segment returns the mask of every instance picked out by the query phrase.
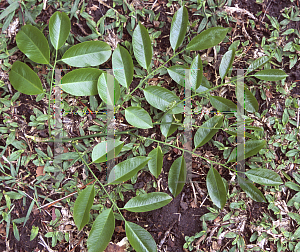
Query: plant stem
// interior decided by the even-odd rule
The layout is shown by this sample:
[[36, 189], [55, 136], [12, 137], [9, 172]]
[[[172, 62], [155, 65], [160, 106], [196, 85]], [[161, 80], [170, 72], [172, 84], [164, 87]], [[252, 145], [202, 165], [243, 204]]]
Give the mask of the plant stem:
[[87, 163], [83, 158], [81, 154], [77, 149], [78, 148], [76, 148], [74, 143], [72, 143], [72, 145], [80, 157], [83, 162], [88, 168], [91, 173], [98, 182], [104, 191], [105, 192], [112, 203], [117, 209], [120, 214], [125, 222], [126, 222], [126, 221], [121, 212], [119, 208], [113, 199], [112, 199], [102, 183], [101, 183], [97, 177], [93, 172]]
[[57, 55], [58, 51], [56, 49], [55, 51], [55, 58], [53, 67], [51, 64], [50, 64], [52, 67], [52, 72], [50, 86], [49, 96], [48, 111], [48, 123], [49, 133], [49, 137], [51, 137], [51, 132], [50, 113], [51, 97], [52, 91], [53, 79], [55, 78], [53, 78], [55, 70], [57, 59]]

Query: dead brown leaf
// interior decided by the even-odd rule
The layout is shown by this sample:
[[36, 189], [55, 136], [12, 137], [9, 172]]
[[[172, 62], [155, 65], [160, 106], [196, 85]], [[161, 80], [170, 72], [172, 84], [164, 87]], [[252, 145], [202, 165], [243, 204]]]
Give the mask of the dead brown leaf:
[[36, 177], [45, 175], [44, 170], [44, 166], [38, 166], [36, 170]]

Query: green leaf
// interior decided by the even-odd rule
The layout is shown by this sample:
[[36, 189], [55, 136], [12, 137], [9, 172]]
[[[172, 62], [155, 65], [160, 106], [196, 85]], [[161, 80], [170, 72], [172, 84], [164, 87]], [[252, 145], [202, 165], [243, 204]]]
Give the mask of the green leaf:
[[37, 236], [39, 231], [39, 227], [32, 226], [31, 231], [30, 237], [30, 241], [33, 241], [31, 240], [35, 239], [36, 235]]
[[283, 70], [279, 69], [265, 69], [267, 70], [262, 70], [254, 74], [254, 76], [261, 80], [270, 81], [276, 81], [284, 79], [288, 76]]
[[179, 120], [181, 121], [182, 119], [182, 114], [173, 115], [171, 114], [164, 114], [161, 120], [160, 129], [162, 134], [166, 137], [170, 136], [172, 134], [176, 131], [179, 126], [180, 125], [173, 124], [171, 123], [175, 122], [174, 116]]
[[260, 184], [270, 186], [275, 186], [280, 185], [283, 183], [279, 175], [275, 172], [268, 169], [260, 168], [256, 168], [249, 170], [245, 173], [248, 178], [254, 182]]
[[184, 87], [185, 85], [185, 68], [181, 65], [175, 65], [168, 68], [167, 69], [168, 73], [173, 80], [180, 85]]
[[244, 103], [246, 111], [253, 113], [258, 111], [259, 105], [257, 100], [247, 87], [245, 85], [244, 92], [244, 101], [245, 99]]
[[150, 234], [150, 233], [138, 225], [134, 223], [126, 221], [125, 223], [125, 227], [126, 235], [129, 241], [132, 246], [136, 251], [137, 252], [157, 252], [157, 247], [155, 242], [153, 238]]
[[133, 51], [136, 59], [141, 66], [145, 69], [147, 70], [151, 62], [152, 58], [152, 50], [151, 41], [147, 29], [139, 22], [133, 33], [132, 40]]
[[211, 118], [204, 123], [202, 125], [197, 131], [195, 134], [194, 138], [194, 142], [195, 148], [201, 147], [202, 146], [210, 140], [219, 130], [214, 128], [220, 128], [223, 123], [223, 115], [220, 116], [215, 116]]
[[224, 206], [226, 202], [226, 192], [224, 184], [222, 178], [218, 172], [215, 168], [211, 167], [207, 175], [206, 179], [206, 183], [208, 191], [208, 193], [212, 201], [218, 208], [223, 209]]
[[202, 62], [201, 58], [198, 54], [194, 59], [192, 62], [190, 67], [191, 71], [190, 79], [191, 85], [191, 89], [196, 90], [198, 89], [202, 82], [203, 70]]
[[70, 72], [63, 76], [61, 80], [62, 86], [62, 90], [70, 94], [77, 96], [85, 96], [96, 95], [98, 94], [97, 85], [99, 77], [103, 72], [101, 70], [93, 68], [83, 68], [81, 69], [76, 69]]
[[43, 89], [42, 84], [38, 76], [28, 65], [24, 63], [19, 61], [15, 61], [13, 64], [11, 69], [9, 73], [9, 80], [11, 84], [14, 88], [15, 89], [20, 92], [29, 95], [35, 95], [43, 93]]
[[263, 202], [267, 203], [265, 198], [261, 191], [256, 188], [252, 182], [243, 178], [239, 176], [238, 177], [238, 182], [242, 190], [252, 199], [258, 202]]
[[127, 107], [125, 111], [125, 117], [128, 123], [138, 128], [145, 129], [152, 128], [153, 126], [151, 118], [147, 111], [142, 108], [138, 107]]
[[271, 58], [272, 57], [267, 56], [263, 56], [259, 58], [252, 62], [248, 68], [246, 74], [248, 74], [253, 71], [261, 67], [267, 63]]
[[204, 50], [210, 48], [219, 44], [225, 37], [227, 33], [230, 29], [229, 28], [217, 27], [212, 27], [202, 32], [191, 40], [189, 44], [187, 45], [186, 50], [195, 50], [193, 51]]
[[168, 204], [172, 199], [167, 193], [161, 192], [154, 192], [146, 194], [142, 194], [131, 199], [125, 204], [124, 209], [125, 209], [132, 212], [145, 212], [154, 210], [162, 207]]
[[110, 184], [116, 184], [121, 183], [128, 180], [132, 177], [147, 164], [150, 159], [151, 158], [140, 156], [138, 157], [134, 157], [126, 160], [116, 165], [111, 171], [109, 175], [108, 182]]
[[[109, 78], [112, 80], [114, 80], [114, 88], [111, 88], [110, 84], [108, 89], [107, 82], [107, 73], [105, 72], [103, 73], [102, 73], [98, 79], [97, 86], [98, 93], [101, 99], [107, 104], [111, 105], [115, 105], [119, 99], [120, 97], [120, 86], [118, 82], [112, 75], [108, 74]], [[107, 93], [108, 90], [108, 95]]]
[[236, 111], [238, 106], [231, 101], [225, 98], [217, 96], [210, 96], [209, 98], [211, 105], [219, 111], [223, 112], [228, 111]]
[[133, 79], [134, 70], [132, 57], [130, 55], [128, 51], [123, 47], [118, 44], [116, 49], [114, 51], [112, 57], [112, 62], [113, 70], [115, 77], [121, 85], [127, 88], [129, 88], [130, 85]]
[[67, 14], [63, 12], [56, 11], [51, 17], [49, 21], [49, 33], [51, 42], [54, 48], [57, 50], [63, 46], [67, 39], [70, 31], [71, 29], [71, 23]]
[[[180, 100], [174, 93], [165, 88], [157, 86], [148, 86], [148, 87], [144, 89], [144, 94], [147, 101], [152, 106], [165, 112], [169, 106], [170, 107], [173, 103], [179, 102]], [[171, 109], [168, 113], [171, 114], [178, 114], [184, 112], [184, 107], [183, 103], [181, 103]]]
[[16, 240], [20, 241], [20, 237], [18, 229], [16, 223], [13, 222], [13, 230], [14, 236], [16, 239]]
[[73, 215], [74, 221], [79, 231], [89, 222], [89, 214], [91, 207], [92, 207], [95, 195], [95, 191], [94, 186], [88, 186], [81, 192], [80, 192], [75, 202], [74, 207], [74, 211]]
[[0, 20], [1, 20], [6, 17], [11, 13], [15, 11], [15, 10], [19, 8], [19, 2], [17, 1], [15, 1], [11, 3], [8, 7], [4, 9], [0, 15]]
[[47, 39], [45, 37], [41, 31], [37, 28], [31, 25], [26, 25], [21, 28], [21, 29], [16, 36], [16, 40], [18, 48], [25, 54], [28, 58], [37, 63], [44, 64], [49, 64], [50, 56], [50, 51]]
[[86, 41], [73, 46], [66, 51], [63, 56], [61, 60], [62, 61], [67, 64], [74, 67], [79, 67], [98, 66], [104, 63], [110, 58], [111, 54], [111, 50], [110, 46], [106, 43], [101, 41]]
[[104, 210], [100, 215], [98, 215], [94, 222], [91, 230], [89, 234], [87, 242], [88, 250], [90, 252], [97, 252], [104, 251], [111, 239], [114, 232], [115, 226], [115, 219], [114, 214], [112, 208]]
[[181, 156], [175, 160], [171, 166], [168, 177], [168, 184], [170, 192], [172, 193], [175, 198], [182, 190], [186, 181], [186, 164], [183, 156]]
[[300, 186], [297, 184], [293, 182], [288, 181], [288, 182], [285, 183], [285, 187], [286, 186], [291, 189], [296, 191], [300, 191]]
[[207, 80], [205, 76], [202, 76], [202, 83], [195, 92], [200, 93], [201, 93], [211, 88], [211, 85], [209, 81]]
[[222, 80], [224, 79], [228, 72], [231, 67], [234, 60], [235, 54], [235, 50], [229, 50], [223, 55], [219, 68], [219, 73]]
[[[245, 148], [244, 149], [245, 151], [246, 152], [242, 153], [242, 148], [239, 148], [239, 152], [237, 154], [237, 147], [234, 148], [229, 157], [227, 162], [237, 162], [237, 160], [238, 160], [242, 160], [254, 155], [255, 155], [266, 145], [266, 141], [264, 140], [247, 140], [245, 144]], [[238, 159], [237, 159], [237, 155], [238, 155]]]
[[187, 7], [182, 6], [181, 8], [177, 10], [173, 17], [171, 25], [170, 34], [170, 44], [174, 51], [181, 45], [183, 41], [187, 30], [187, 26], [189, 22], [188, 17], [188, 12], [186, 8]]
[[162, 170], [163, 160], [163, 154], [160, 146], [158, 146], [158, 147], [152, 150], [148, 155], [151, 159], [149, 160], [148, 165], [150, 171], [157, 179], [160, 174]]
[[99, 163], [108, 161], [107, 159], [108, 157], [112, 157], [113, 155], [110, 155], [111, 152], [114, 152], [114, 156], [115, 157], [120, 153], [122, 148], [124, 144], [124, 142], [120, 141], [115, 139], [113, 145], [108, 144], [108, 147], [107, 145], [107, 141], [104, 141], [98, 144], [93, 148], [92, 155], [92, 161], [95, 163]]

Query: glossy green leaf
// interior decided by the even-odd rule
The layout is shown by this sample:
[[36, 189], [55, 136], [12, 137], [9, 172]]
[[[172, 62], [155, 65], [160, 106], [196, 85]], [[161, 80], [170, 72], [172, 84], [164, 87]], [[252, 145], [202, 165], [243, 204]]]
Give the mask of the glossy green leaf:
[[145, 212], [150, 211], [161, 208], [162, 207], [168, 204], [172, 199], [173, 198], [166, 193], [162, 192], [151, 192], [153, 193], [142, 194], [131, 199], [125, 204], [124, 209], [125, 209], [132, 212]]
[[158, 147], [152, 150], [148, 155], [151, 159], [149, 160], [148, 165], [150, 171], [157, 179], [160, 174], [162, 170], [163, 160], [163, 154], [160, 146], [158, 146]]
[[168, 177], [168, 183], [169, 189], [173, 196], [176, 197], [182, 190], [186, 181], [186, 165], [185, 160], [183, 156], [181, 156], [175, 160], [171, 166]]
[[265, 69], [267, 70], [262, 70], [254, 74], [254, 76], [261, 80], [270, 81], [276, 81], [284, 79], [288, 76], [283, 70], [279, 69]]
[[171, 25], [170, 34], [170, 44], [174, 51], [181, 45], [183, 41], [187, 30], [187, 26], [189, 22], [188, 17], [188, 12], [186, 8], [187, 7], [182, 6], [181, 8], [177, 10], [173, 17]]
[[261, 67], [267, 63], [271, 58], [272, 57], [267, 56], [263, 56], [259, 58], [252, 62], [248, 68], [246, 74], [248, 74], [253, 71]]
[[179, 126], [180, 125], [172, 124], [176, 122], [175, 121], [174, 117], [180, 121], [182, 120], [182, 114], [173, 115], [171, 114], [166, 114], [162, 117], [161, 121], [160, 128], [162, 134], [166, 137], [170, 136], [171, 135], [176, 131]]
[[228, 111], [236, 111], [238, 106], [231, 101], [225, 98], [217, 96], [211, 96], [209, 97], [211, 105], [219, 111], [223, 112]]
[[211, 167], [207, 175], [206, 180], [206, 184], [208, 191], [208, 193], [212, 201], [218, 208], [223, 209], [224, 206], [226, 202], [226, 191], [222, 178], [218, 172], [215, 168]]
[[235, 50], [229, 50], [223, 55], [219, 68], [219, 72], [221, 79], [224, 79], [228, 72], [231, 67], [234, 60], [235, 54]]
[[208, 120], [204, 123], [201, 126], [197, 131], [195, 134], [194, 138], [194, 142], [195, 148], [201, 147], [202, 146], [210, 140], [219, 130], [214, 128], [220, 128], [223, 123], [223, 115], [219, 116], [220, 115], [216, 115]]
[[92, 207], [95, 195], [95, 191], [94, 186], [87, 186], [84, 190], [80, 192], [75, 202], [74, 207], [74, 211], [73, 215], [74, 221], [79, 231], [89, 222], [89, 214], [91, 207]]
[[217, 27], [212, 27], [202, 32], [191, 40], [189, 44], [187, 45], [186, 50], [193, 50], [195, 51], [207, 49], [217, 45], [224, 39], [227, 33], [230, 29], [229, 28]]
[[67, 14], [63, 12], [56, 11], [51, 17], [49, 21], [49, 33], [51, 42], [54, 48], [57, 50], [63, 46], [67, 39], [70, 31], [71, 29], [71, 23], [69, 18]]
[[[266, 143], [266, 141], [264, 140], [247, 140], [245, 144], [244, 153], [242, 153], [242, 148], [239, 148], [239, 152], [237, 154], [237, 147], [235, 147], [231, 153], [227, 162], [237, 162], [237, 160], [241, 160], [245, 159], [251, 156], [256, 155], [259, 151], [260, 150], [265, 147]], [[237, 158], [238, 155], [238, 159]]]
[[67, 64], [74, 67], [79, 67], [98, 66], [104, 63], [110, 58], [111, 54], [111, 50], [110, 46], [106, 43], [102, 41], [86, 41], [73, 46], [66, 51], [63, 56], [61, 60], [62, 61]]
[[203, 70], [202, 61], [200, 56], [198, 55], [197, 55], [192, 62], [190, 67], [191, 71], [190, 78], [191, 85], [191, 89], [196, 90], [199, 88], [202, 82]]
[[84, 96], [97, 95], [98, 93], [97, 86], [98, 80], [103, 71], [93, 68], [84, 68], [80, 69], [76, 69], [70, 72], [63, 76], [61, 80], [62, 86], [62, 90], [70, 94], [77, 96]]
[[130, 85], [133, 79], [134, 70], [132, 57], [130, 55], [128, 51], [123, 47], [118, 44], [116, 49], [114, 51], [112, 57], [112, 62], [113, 70], [115, 77], [121, 85], [127, 88], [129, 88]]
[[258, 111], [259, 105], [257, 100], [248, 88], [245, 85], [244, 92], [244, 105], [247, 112], [253, 113]]
[[15, 89], [20, 92], [29, 95], [35, 95], [43, 93], [43, 89], [42, 84], [37, 74], [26, 64], [19, 61], [15, 61], [13, 64], [11, 69], [9, 73], [9, 80], [11, 84], [14, 88]]
[[16, 39], [17, 45], [20, 50], [30, 59], [35, 62], [41, 64], [49, 64], [50, 56], [50, 51], [47, 39], [45, 37], [41, 31], [37, 28], [31, 25], [24, 25], [18, 33], [17, 32]]
[[271, 170], [262, 168], [256, 168], [249, 170], [245, 173], [248, 178], [254, 182], [260, 184], [270, 186], [275, 186], [280, 185], [283, 183], [279, 175], [275, 172]]
[[239, 176], [238, 177], [238, 182], [242, 190], [252, 199], [258, 202], [263, 202], [267, 203], [265, 198], [264, 196], [258, 188], [256, 188], [252, 182], [243, 178]]
[[168, 107], [169, 108], [174, 105], [174, 107], [167, 113], [172, 114], [178, 114], [184, 112], [184, 104], [182, 103], [175, 105], [175, 103], [180, 101], [180, 99], [172, 92], [165, 88], [157, 86], [148, 86], [148, 87], [144, 89], [144, 94], [146, 99], [148, 103], [154, 107], [163, 111], [166, 111]]
[[126, 235], [131, 245], [135, 250], [137, 252], [157, 252], [157, 247], [155, 242], [153, 238], [150, 233], [143, 228], [136, 224], [131, 222], [126, 221], [125, 224], [125, 229]]
[[108, 182], [110, 184], [118, 184], [128, 180], [132, 177], [147, 164], [150, 159], [151, 158], [140, 156], [138, 157], [134, 157], [126, 160], [114, 166], [109, 175]]
[[[121, 151], [122, 148], [124, 144], [124, 142], [115, 139], [113, 144], [107, 144], [107, 141], [104, 141], [98, 144], [93, 148], [92, 155], [92, 161], [95, 163], [99, 163], [108, 161], [107, 158], [108, 157], [112, 157], [112, 156], [116, 157]], [[110, 154], [114, 152], [114, 156]]]
[[180, 85], [184, 87], [185, 85], [185, 68], [181, 65], [175, 65], [168, 68], [167, 69], [168, 73], [173, 80]]
[[211, 84], [210, 83], [205, 76], [202, 76], [202, 81], [201, 85], [197, 88], [196, 92], [199, 93], [201, 93], [211, 88]]
[[152, 50], [151, 41], [147, 29], [139, 22], [133, 33], [132, 40], [133, 51], [136, 59], [141, 66], [145, 69], [147, 70], [151, 62], [152, 58]]
[[130, 124], [138, 128], [145, 129], [152, 128], [153, 126], [151, 118], [147, 111], [142, 108], [138, 107], [127, 107], [125, 111], [125, 118], [129, 124]]
[[101, 99], [107, 104], [111, 105], [115, 105], [119, 99], [120, 97], [120, 86], [118, 82], [112, 75], [108, 74], [111, 80], [114, 80], [114, 88], [110, 87], [108, 89], [107, 82], [107, 73], [105, 72], [103, 72], [98, 79], [97, 86], [98, 93]]
[[91, 230], [88, 237], [87, 242], [88, 251], [91, 252], [101, 252], [105, 250], [111, 239], [114, 232], [115, 226], [115, 218], [113, 212], [112, 208], [102, 211], [102, 213], [98, 215], [94, 222]]

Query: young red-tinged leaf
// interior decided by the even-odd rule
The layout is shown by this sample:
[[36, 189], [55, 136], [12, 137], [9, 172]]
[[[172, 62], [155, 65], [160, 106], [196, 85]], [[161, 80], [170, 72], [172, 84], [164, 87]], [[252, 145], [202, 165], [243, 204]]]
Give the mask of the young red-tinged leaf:
[[108, 178], [108, 183], [111, 184], [118, 184], [128, 180], [132, 177], [140, 170], [146, 165], [151, 158], [140, 156], [138, 157], [134, 157], [126, 160], [116, 165], [111, 171]]
[[115, 226], [115, 219], [112, 208], [104, 210], [101, 214], [100, 213], [97, 217], [94, 222], [91, 230], [89, 234], [87, 242], [88, 250], [89, 252], [93, 252], [104, 251], [111, 239], [114, 232]]
[[231, 67], [234, 60], [235, 54], [235, 50], [229, 50], [223, 55], [219, 68], [219, 72], [221, 79], [224, 79], [228, 72]]
[[171, 166], [168, 177], [168, 183], [169, 189], [173, 196], [176, 197], [182, 190], [186, 181], [186, 165], [185, 160], [183, 156], [181, 156], [175, 160]]
[[103, 71], [93, 68], [84, 68], [80, 69], [77, 69], [73, 70], [62, 77], [61, 81], [62, 85], [62, 90], [70, 94], [77, 96], [86, 96], [97, 95], [98, 93], [97, 86], [98, 80]]
[[182, 6], [181, 8], [177, 10], [173, 17], [171, 25], [170, 34], [170, 43], [174, 51], [181, 45], [183, 41], [187, 30], [188, 20], [188, 12], [186, 8], [187, 7]]
[[271, 170], [262, 168], [254, 168], [250, 170], [249, 170], [245, 173], [248, 178], [254, 182], [260, 184], [270, 186], [275, 186], [280, 185], [283, 183], [279, 175], [275, 172]]
[[242, 190], [252, 199], [258, 202], [265, 202], [266, 204], [266, 200], [264, 196], [258, 188], [256, 188], [252, 182], [243, 178], [239, 176], [238, 177], [238, 182]]
[[111, 50], [110, 46], [106, 43], [102, 41], [86, 41], [73, 46], [68, 49], [64, 54], [61, 60], [62, 61], [67, 64], [74, 67], [79, 67], [98, 66], [104, 63], [110, 58], [111, 54]]
[[16, 36], [16, 40], [18, 48], [30, 59], [35, 62], [41, 64], [49, 64], [50, 56], [50, 51], [47, 39], [45, 37], [41, 31], [37, 28], [31, 25], [24, 25], [21, 29]]
[[172, 199], [172, 197], [167, 194], [163, 192], [153, 192], [146, 194], [142, 194], [131, 199], [125, 204], [124, 209], [125, 209], [132, 212], [145, 212], [154, 210], [162, 207], [168, 204]]
[[147, 70], [151, 62], [152, 58], [152, 50], [151, 41], [147, 29], [139, 22], [133, 33], [132, 40], [133, 51], [136, 59], [141, 66], [145, 69]]
[[218, 115], [211, 118], [207, 121], [201, 125], [201, 126], [197, 131], [194, 137], [194, 142], [195, 148], [197, 148], [202, 146], [210, 140], [219, 130], [218, 128], [220, 128], [223, 122], [223, 115], [219, 116]]
[[126, 235], [129, 241], [132, 246], [136, 251], [137, 252], [157, 252], [157, 247], [155, 242], [153, 238], [150, 233], [143, 228], [136, 224], [131, 222], [126, 221], [125, 223], [125, 227]]
[[80, 192], [75, 202], [74, 207], [74, 211], [73, 215], [74, 221], [79, 231], [89, 222], [89, 216], [91, 207], [92, 207], [95, 195], [95, 191], [94, 186], [87, 186], [84, 190]]
[[202, 32], [191, 40], [189, 44], [187, 45], [186, 50], [195, 50], [193, 51], [204, 50], [210, 48], [219, 44], [225, 37], [227, 33], [227, 32], [231, 30], [230, 28], [216, 27], [212, 27]]
[[145, 129], [151, 128], [153, 127], [152, 120], [150, 116], [147, 111], [142, 108], [138, 107], [129, 107], [125, 109], [125, 117], [128, 123], [138, 128]]
[[62, 12], [56, 11], [51, 17], [49, 21], [49, 33], [51, 42], [54, 48], [57, 50], [63, 46], [67, 39], [70, 31], [71, 29], [71, 23], [69, 18], [66, 13]]
[[18, 91], [25, 94], [30, 95], [35, 95], [43, 93], [43, 89], [42, 84], [38, 76], [28, 65], [24, 63], [19, 61], [15, 61], [13, 64], [11, 69], [9, 73], [9, 80], [12, 86]]
[[222, 178], [218, 172], [215, 168], [211, 167], [207, 175], [206, 182], [208, 193], [212, 201], [215, 205], [221, 209], [223, 209], [224, 206], [226, 202], [226, 190]]
[[158, 147], [152, 150], [148, 155], [151, 159], [149, 160], [148, 165], [150, 171], [157, 179], [160, 174], [162, 170], [163, 160], [163, 154], [160, 146], [158, 146]]
[[118, 44], [116, 49], [114, 51], [112, 57], [112, 63], [114, 75], [115, 77], [121, 85], [127, 88], [129, 88], [130, 85], [133, 79], [134, 70], [132, 57], [130, 55], [128, 51], [123, 47]]

